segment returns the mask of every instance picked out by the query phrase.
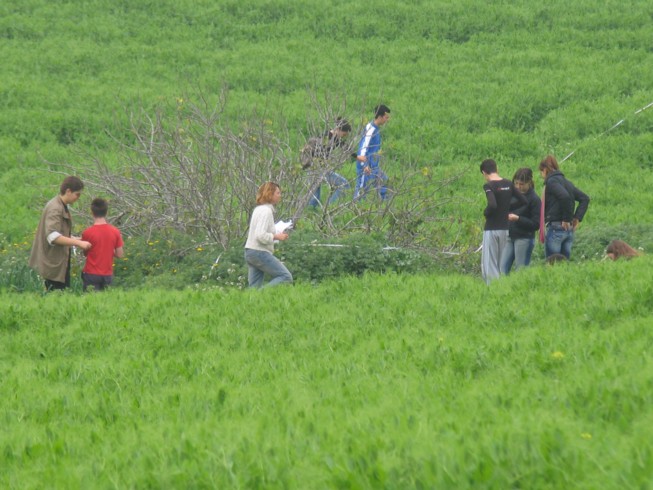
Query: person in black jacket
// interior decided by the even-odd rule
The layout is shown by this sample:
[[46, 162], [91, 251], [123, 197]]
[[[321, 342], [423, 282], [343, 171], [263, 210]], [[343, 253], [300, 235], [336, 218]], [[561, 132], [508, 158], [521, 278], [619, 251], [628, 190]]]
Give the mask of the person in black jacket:
[[539, 227], [541, 200], [534, 190], [533, 173], [530, 168], [519, 168], [513, 176], [513, 184], [526, 198], [527, 204], [511, 211], [508, 216], [510, 223], [508, 240], [501, 259], [501, 274], [509, 275], [514, 262], [515, 270], [529, 265], [535, 242], [534, 236]]
[[321, 137], [311, 137], [302, 150], [300, 156], [303, 170], [307, 170], [314, 188], [309, 202], [310, 206], [317, 207], [321, 201], [321, 184], [325, 181], [331, 189], [327, 203], [331, 204], [338, 200], [343, 192], [350, 187], [349, 183], [346, 178], [335, 172], [334, 168], [342, 164], [350, 153], [350, 145], [347, 141], [347, 137], [352, 129], [350, 123], [342, 117], [338, 117], [334, 128], [328, 131]]
[[[543, 220], [546, 226], [545, 249], [546, 257], [559, 253], [563, 255], [568, 259], [570, 258], [575, 231], [587, 211], [590, 199], [587, 195], [575, 187], [573, 183], [566, 179], [560, 169], [555, 157], [549, 155], [542, 160], [539, 166], [540, 174], [544, 178], [545, 186], [543, 194], [544, 208]], [[574, 207], [577, 201], [579, 206]]]
[[485, 181], [483, 188], [486, 196], [487, 205], [484, 210], [485, 222], [483, 237], [481, 260], [481, 269], [482, 277], [487, 284], [501, 275], [501, 258], [507, 242], [510, 223], [508, 217], [512, 199], [517, 200], [519, 206], [526, 205], [527, 201], [523, 194], [517, 190], [510, 180], [502, 178], [498, 173], [497, 163], [491, 159], [486, 159], [480, 164], [480, 169]]

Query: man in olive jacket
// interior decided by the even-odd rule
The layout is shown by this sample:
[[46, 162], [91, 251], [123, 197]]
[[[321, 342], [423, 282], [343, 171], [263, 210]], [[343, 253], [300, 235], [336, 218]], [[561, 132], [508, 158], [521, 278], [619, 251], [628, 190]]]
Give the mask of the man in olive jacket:
[[78, 177], [70, 176], [65, 178], [60, 187], [60, 194], [49, 201], [44, 208], [34, 239], [29, 262], [29, 266], [37, 271], [45, 281], [46, 290], [63, 289], [70, 286], [70, 248], [75, 245], [85, 251], [91, 249], [91, 243], [71, 236], [72, 226], [72, 220], [68, 206], [79, 200], [84, 184]]

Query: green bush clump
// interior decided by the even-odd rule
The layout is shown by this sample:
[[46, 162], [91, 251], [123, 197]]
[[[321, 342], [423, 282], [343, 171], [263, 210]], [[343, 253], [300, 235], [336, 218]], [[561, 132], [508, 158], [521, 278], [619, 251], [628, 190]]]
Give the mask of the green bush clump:
[[205, 275], [210, 270], [215, 257], [215, 247], [201, 243], [192, 237], [177, 233], [170, 233], [148, 237], [125, 237], [125, 256], [120, 259], [115, 259], [114, 266], [115, 284], [125, 288], [142, 287], [160, 287], [174, 289], [182, 289], [191, 285], [201, 282]]
[[[31, 237], [18, 241], [12, 242], [0, 233], [0, 290], [4, 290], [16, 292], [44, 292], [44, 282], [37, 272], [31, 269], [28, 265], [32, 243]], [[83, 254], [74, 251], [71, 257], [71, 290], [75, 292], [81, 292], [82, 288], [81, 279], [81, 274], [84, 264]]]
[[386, 273], [411, 273], [433, 269], [434, 261], [425, 254], [414, 250], [389, 246], [383, 237], [376, 235], [354, 234], [341, 238], [328, 239], [316, 238], [310, 234], [303, 235], [299, 232], [292, 235], [291, 240], [279, 246], [279, 256], [287, 265], [296, 279], [315, 282], [346, 275], [359, 276], [367, 272]]
[[[216, 244], [203, 242], [194, 237], [177, 233], [167, 233], [148, 237], [124, 237], [124, 257], [114, 259], [114, 287], [129, 289], [145, 287], [151, 288], [180, 289], [191, 287], [221, 287], [242, 289], [247, 287], [247, 270], [242, 243], [225, 250]], [[423, 251], [389, 246], [381, 236], [361, 234], [329, 239], [309, 231], [298, 231], [293, 233], [290, 240], [276, 245], [275, 255], [286, 264], [296, 281], [318, 283], [325, 280], [346, 276], [360, 276], [369, 272], [378, 273], [459, 272], [476, 272], [478, 258], [473, 254], [462, 254], [458, 256], [433, 256]], [[0, 287], [22, 292], [42, 290], [42, 280], [27, 266], [31, 242], [24, 241], [18, 244], [4, 244], [0, 249]], [[74, 252], [71, 265], [72, 291], [81, 292], [81, 274], [85, 260], [83, 254]]]
[[9, 246], [0, 245], [0, 290], [5, 290], [19, 292], [43, 290], [42, 282], [36, 273], [28, 267], [29, 252], [21, 248], [16, 248]]
[[[190, 243], [180, 249], [184, 237], [143, 239], [127, 238], [125, 245], [125, 258], [116, 260], [115, 268], [116, 284], [127, 288], [145, 286], [169, 287], [173, 289], [180, 289], [191, 286], [216, 286], [242, 288], [247, 287], [247, 267], [244, 260], [244, 247], [239, 244], [224, 251], [214, 244], [194, 245]], [[297, 231], [293, 233], [290, 240], [276, 245], [275, 255], [288, 267], [296, 281], [309, 282], [318, 282], [343, 276], [360, 276], [367, 272], [382, 273], [411, 273], [451, 269], [451, 264], [442, 263], [425, 253], [410, 249], [390, 247], [380, 236], [359, 234], [342, 238], [326, 239], [310, 232]]]
[[637, 225], [619, 224], [621, 225], [593, 227], [585, 229], [581, 227], [577, 233], [572, 252], [572, 258], [587, 259], [603, 259], [607, 245], [613, 240], [617, 239], [625, 241], [633, 247], [643, 252], [650, 251], [653, 247], [653, 231], [649, 225]]

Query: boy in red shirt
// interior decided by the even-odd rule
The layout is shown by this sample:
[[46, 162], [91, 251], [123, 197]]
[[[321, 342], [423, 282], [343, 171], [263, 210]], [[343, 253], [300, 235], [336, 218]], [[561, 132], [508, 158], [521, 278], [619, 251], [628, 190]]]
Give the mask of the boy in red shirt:
[[92, 247], [86, 253], [86, 263], [82, 273], [83, 287], [84, 292], [90, 285], [97, 291], [102, 291], [113, 282], [113, 257], [121, 258], [124, 254], [122, 237], [120, 231], [105, 220], [108, 210], [108, 204], [106, 200], [101, 198], [95, 198], [91, 204], [91, 209], [94, 220], [94, 224], [82, 233], [82, 239], [91, 243]]

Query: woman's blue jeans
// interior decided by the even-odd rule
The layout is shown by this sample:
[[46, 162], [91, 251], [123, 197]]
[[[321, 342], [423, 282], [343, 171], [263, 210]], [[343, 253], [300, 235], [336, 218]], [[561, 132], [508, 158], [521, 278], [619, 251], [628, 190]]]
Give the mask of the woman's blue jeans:
[[562, 254], [569, 260], [574, 239], [574, 232], [570, 230], [565, 231], [560, 224], [549, 224], [547, 227], [545, 242], [545, 254], [547, 258], [554, 254]]
[[249, 287], [258, 288], [263, 287], [264, 274], [267, 274], [272, 279], [264, 287], [274, 286], [283, 283], [292, 283], [293, 279], [291, 274], [281, 261], [277, 259], [274, 255], [268, 252], [250, 249], [245, 249], [245, 260], [248, 266], [248, 279]]
[[535, 243], [533, 238], [524, 238], [514, 239], [508, 238], [506, 245], [501, 255], [501, 273], [505, 275], [509, 274], [511, 269], [514, 264], [516, 270], [529, 265], [531, 260], [532, 253]]

